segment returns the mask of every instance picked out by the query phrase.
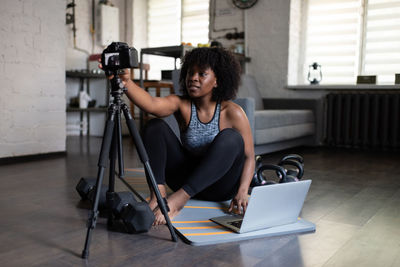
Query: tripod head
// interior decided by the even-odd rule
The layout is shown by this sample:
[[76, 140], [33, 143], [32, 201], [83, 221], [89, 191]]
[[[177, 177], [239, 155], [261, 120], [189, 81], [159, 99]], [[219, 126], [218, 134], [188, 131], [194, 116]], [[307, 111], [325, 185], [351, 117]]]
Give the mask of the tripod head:
[[119, 75], [124, 73], [124, 70], [122, 69], [117, 69], [119, 70], [108, 71], [108, 75], [109, 74], [113, 75], [113, 77], [110, 81], [111, 85], [111, 92], [110, 92], [113, 97], [119, 97], [119, 99], [126, 90], [127, 90], [122, 82], [121, 77], [120, 79]]

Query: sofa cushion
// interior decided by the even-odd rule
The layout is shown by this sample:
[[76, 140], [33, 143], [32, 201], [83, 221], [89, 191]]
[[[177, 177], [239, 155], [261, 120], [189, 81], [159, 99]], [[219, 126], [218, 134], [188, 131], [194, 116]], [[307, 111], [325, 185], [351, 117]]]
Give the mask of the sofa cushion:
[[241, 83], [238, 91], [237, 98], [243, 98], [250, 97], [254, 99], [255, 103], [255, 110], [261, 110], [264, 108], [263, 103], [262, 97], [259, 91], [258, 92], [256, 81], [254, 77], [250, 75], [242, 75], [241, 78]]
[[313, 123], [314, 121], [314, 116], [312, 110], [262, 110], [258, 111], [255, 111], [255, 118], [254, 127], [256, 131], [262, 129], [274, 128], [283, 126], [287, 126], [291, 125]]
[[313, 135], [315, 132], [315, 123], [301, 123], [303, 124], [285, 125], [285, 126], [269, 128], [256, 130], [254, 136], [254, 144], [259, 145], [271, 143], [284, 141], [302, 137], [307, 136]]

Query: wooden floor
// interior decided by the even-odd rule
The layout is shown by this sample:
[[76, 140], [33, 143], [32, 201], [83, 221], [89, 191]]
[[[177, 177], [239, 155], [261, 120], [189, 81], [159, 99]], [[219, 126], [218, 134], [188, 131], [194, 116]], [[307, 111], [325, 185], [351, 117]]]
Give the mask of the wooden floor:
[[[312, 179], [313, 182], [302, 212], [302, 217], [315, 223], [317, 228], [315, 233], [268, 238], [232, 243], [199, 247], [190, 246], [181, 241], [177, 243], [171, 242], [169, 233], [165, 225], [155, 228], [145, 234], [133, 235], [107, 231], [104, 218], [100, 218], [94, 232], [88, 261], [81, 259], [80, 255], [84, 244], [88, 211], [83, 208], [75, 188], [80, 176], [95, 176], [97, 172], [97, 162], [101, 138], [73, 138], [67, 140], [68, 156], [44, 160], [0, 166], [0, 261], [2, 266], [274, 266], [400, 266], [400, 153], [366, 152], [320, 148], [303, 148], [271, 154], [264, 157], [264, 161], [274, 163], [284, 154], [291, 152], [299, 153], [305, 157], [305, 178]], [[124, 140], [125, 167], [140, 167], [136, 152], [132, 147], [130, 140]], [[124, 189], [119, 181], [117, 188]]]

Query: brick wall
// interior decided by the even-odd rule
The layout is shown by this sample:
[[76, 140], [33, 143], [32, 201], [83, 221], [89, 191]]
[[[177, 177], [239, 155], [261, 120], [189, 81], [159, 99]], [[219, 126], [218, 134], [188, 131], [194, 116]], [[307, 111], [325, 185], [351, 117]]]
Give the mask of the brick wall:
[[6, 157], [64, 151], [66, 138], [65, 129], [66, 120], [65, 103], [65, 23], [66, 0], [2, 0], [0, 11], [0, 107], [0, 157]]

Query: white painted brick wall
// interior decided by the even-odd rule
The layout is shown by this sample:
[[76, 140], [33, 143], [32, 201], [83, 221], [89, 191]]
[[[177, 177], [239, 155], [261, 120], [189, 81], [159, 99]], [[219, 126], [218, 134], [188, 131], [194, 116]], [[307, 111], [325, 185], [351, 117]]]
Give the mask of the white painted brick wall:
[[254, 75], [257, 81], [258, 88], [259, 88], [263, 97], [280, 97], [284, 92], [284, 88], [287, 83], [288, 63], [290, 7], [290, 0], [282, 0], [278, 1], [272, 0], [265, 0], [263, 1], [258, 1], [256, 5], [246, 11], [246, 42], [247, 49], [251, 58], [251, 63], [247, 66], [248, 73]]
[[0, 157], [7, 157], [54, 152], [65, 151], [66, 130], [65, 95], [65, 20], [66, 0], [2, 0], [0, 10], [0, 89]]
[[[219, 37], [224, 37], [228, 33], [233, 33], [235, 32], [233, 28], [236, 28], [238, 32], [244, 32], [244, 10], [235, 7], [232, 1], [222, 1], [214, 0], [209, 3], [213, 6], [209, 6], [213, 11], [215, 6], [215, 19], [214, 28], [211, 22], [210, 24], [210, 34], [211, 40], [215, 40], [221, 42], [223, 46], [229, 49], [234, 49], [235, 44], [244, 42], [244, 39], [230, 40], [224, 38], [220, 39]], [[228, 30], [222, 30], [224, 29], [230, 29]]]
[[[65, 25], [66, 41], [66, 70], [81, 70], [86, 68], [87, 53], [101, 53], [104, 48], [96, 42], [92, 50], [92, 37], [90, 31], [90, 27], [92, 11], [91, 1], [85, 0], [75, 0], [76, 6], [75, 10], [76, 14], [76, 39], [77, 47], [87, 52], [86, 53], [73, 48], [73, 36], [72, 25]], [[128, 43], [128, 45], [133, 46], [138, 50], [143, 47], [147, 47], [146, 34], [146, 16], [147, 0], [113, 0], [112, 3], [119, 8], [119, 15], [120, 21], [119, 30], [120, 40], [114, 40]], [[102, 81], [91, 80], [90, 87], [90, 96], [98, 101], [96, 105], [105, 105], [106, 84]], [[90, 113], [90, 134], [96, 136], [102, 136], [104, 129], [105, 113]], [[67, 114], [67, 135], [79, 135], [80, 113], [72, 112]], [[79, 79], [68, 78], [66, 81], [66, 103], [69, 103], [71, 97], [77, 97], [79, 90]], [[128, 18], [128, 21], [134, 21], [132, 25], [125, 25], [125, 16], [133, 16], [133, 18]], [[123, 134], [128, 133], [125, 125], [123, 122]], [[97, 69], [97, 64], [92, 62], [91, 65]], [[84, 127], [86, 123], [86, 113], [84, 116]], [[86, 134], [85, 126], [82, 133]], [[98, 8], [98, 1], [96, 0], [96, 8]], [[139, 73], [137, 71], [137, 78]]]
[[290, 18], [289, 41], [289, 46], [288, 69], [288, 85], [297, 85], [301, 79], [299, 71], [299, 63], [301, 48], [301, 41], [302, 9], [302, 0], [291, 0], [290, 9]]

